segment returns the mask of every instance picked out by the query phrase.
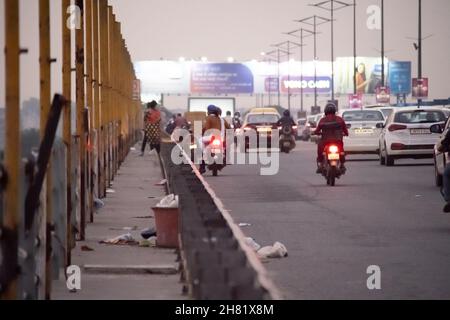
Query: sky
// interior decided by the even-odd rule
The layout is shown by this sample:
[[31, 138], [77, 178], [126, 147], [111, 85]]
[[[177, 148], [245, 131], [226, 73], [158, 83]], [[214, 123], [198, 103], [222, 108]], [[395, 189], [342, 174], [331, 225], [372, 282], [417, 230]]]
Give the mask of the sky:
[[[272, 50], [271, 45], [290, 39], [296, 42], [296, 38], [281, 34], [300, 28], [300, 24], [294, 21], [314, 14], [328, 17], [330, 12], [309, 6], [314, 0], [159, 0], [108, 0], [122, 24], [122, 30], [132, 57], [134, 61], [144, 60], [177, 59], [182, 56], [188, 59], [197, 59], [205, 55], [210, 61], [226, 61], [227, 57], [234, 57], [238, 62], [261, 58], [260, 52]], [[423, 0], [423, 37], [431, 36], [423, 42], [423, 76], [430, 77], [430, 98], [450, 97], [450, 56], [450, 0]], [[414, 50], [412, 38], [417, 38], [417, 0], [385, 0], [385, 43], [386, 55], [389, 59], [413, 61], [413, 77], [417, 74], [417, 51]], [[21, 46], [29, 49], [29, 54], [22, 56], [21, 87], [22, 101], [39, 95], [38, 36], [38, 0], [19, 0], [21, 8]], [[357, 47], [359, 56], [379, 56], [381, 31], [368, 29], [366, 23], [368, 17], [367, 10], [370, 5], [380, 5], [381, 0], [357, 0]], [[335, 56], [353, 56], [353, 12], [351, 8], [345, 8], [335, 12]], [[52, 89], [55, 93], [61, 89], [60, 15], [60, 1], [51, 0], [52, 20], [52, 55], [59, 60], [52, 67]], [[330, 24], [325, 24], [318, 27], [319, 34], [317, 40], [318, 60], [330, 60]], [[0, 54], [0, 106], [4, 105], [4, 55]], [[305, 39], [305, 59], [313, 59], [313, 43], [312, 38]], [[4, 23], [0, 23], [0, 46], [4, 47]], [[4, 16], [4, 0], [0, 0], [0, 17]]]

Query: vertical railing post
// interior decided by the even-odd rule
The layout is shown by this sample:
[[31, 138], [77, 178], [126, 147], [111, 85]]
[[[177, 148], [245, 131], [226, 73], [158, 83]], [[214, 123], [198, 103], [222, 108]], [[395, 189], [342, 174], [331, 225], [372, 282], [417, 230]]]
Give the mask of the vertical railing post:
[[[51, 100], [51, 82], [50, 67], [51, 63], [50, 50], [50, 4], [49, 0], [39, 0], [39, 31], [40, 53], [40, 103], [41, 107], [40, 114], [40, 124], [41, 140], [44, 136], [45, 130], [50, 110]], [[43, 212], [47, 217], [41, 221], [45, 221], [45, 269], [45, 299], [50, 299], [52, 279], [51, 254], [52, 234], [52, 193], [51, 161], [49, 163], [46, 178], [46, 190], [42, 193], [45, 198], [45, 203]]]
[[100, 197], [99, 182], [100, 170], [99, 165], [100, 143], [101, 143], [100, 134], [100, 98], [99, 96], [100, 92], [99, 81], [100, 83], [99, 68], [99, 9], [98, 0], [92, 0], [93, 4], [93, 73], [93, 95], [94, 103], [93, 101], [94, 108], [93, 112], [94, 116], [93, 125], [95, 129], [94, 154], [94, 171], [96, 177], [94, 183], [94, 194], [98, 197]]
[[66, 213], [67, 219], [66, 242], [66, 266], [71, 265], [71, 250], [74, 244], [72, 242], [73, 237], [72, 232], [72, 226], [71, 222], [72, 218], [72, 192], [71, 169], [72, 165], [71, 160], [72, 141], [71, 124], [71, 97], [72, 93], [71, 82], [71, 31], [67, 23], [68, 16], [67, 11], [71, 2], [70, 0], [62, 0], [62, 71], [63, 95], [67, 102], [67, 104], [63, 112], [63, 139], [66, 146], [67, 153], [66, 162], [67, 199], [67, 204]]
[[92, 39], [93, 31], [93, 25], [92, 20], [93, 12], [93, 2], [90, 0], [85, 1], [85, 26], [86, 30], [85, 34], [86, 36], [85, 43], [86, 79], [86, 92], [87, 106], [89, 109], [89, 128], [85, 128], [88, 133], [88, 146], [87, 150], [89, 156], [86, 160], [87, 164], [87, 171], [88, 189], [86, 201], [87, 201], [87, 208], [89, 215], [89, 219], [91, 223], [94, 222], [93, 205], [94, 198], [93, 193], [93, 173], [92, 169], [93, 161], [93, 156], [92, 143], [93, 133], [92, 128], [94, 112], [93, 93], [93, 43]]
[[76, 71], [76, 131], [79, 138], [80, 151], [79, 155], [80, 173], [80, 237], [79, 235], [80, 240], [85, 240], [86, 213], [86, 193], [85, 182], [86, 177], [85, 136], [86, 132], [85, 123], [85, 89], [84, 66], [85, 63], [84, 58], [84, 6], [83, 0], [76, 0], [76, 4], [80, 10], [80, 28], [75, 31]]
[[[19, 56], [20, 52], [19, 43], [19, 2], [16, 0], [5, 0], [5, 46], [5, 74], [8, 75], [5, 79], [5, 96], [6, 100], [5, 117], [5, 167], [8, 178], [5, 191], [5, 203], [3, 221], [2, 227], [10, 231], [12, 243], [11, 254], [7, 257], [9, 265], [18, 266], [18, 228], [20, 221], [20, 216], [19, 193], [20, 187], [19, 183], [20, 169], [20, 129], [19, 125], [20, 121], [20, 65]], [[0, 295], [1, 299], [14, 300], [18, 298], [18, 273], [14, 271], [13, 278], [7, 283], [1, 283], [6, 287], [1, 288]]]

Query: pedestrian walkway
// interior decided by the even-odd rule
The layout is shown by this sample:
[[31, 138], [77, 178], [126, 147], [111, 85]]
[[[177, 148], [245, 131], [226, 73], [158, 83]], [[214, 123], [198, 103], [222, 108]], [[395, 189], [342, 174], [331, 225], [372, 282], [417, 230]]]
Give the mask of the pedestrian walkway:
[[[118, 299], [133, 300], [172, 300], [187, 299], [181, 294], [182, 286], [179, 281], [180, 276], [177, 270], [175, 249], [163, 249], [155, 247], [141, 247], [134, 245], [119, 245], [99, 244], [100, 241], [112, 238], [129, 233], [138, 241], [144, 240], [140, 235], [142, 229], [154, 226], [154, 215], [151, 209], [165, 194], [165, 187], [156, 185], [163, 179], [159, 159], [155, 153], [146, 153], [144, 157], [140, 157], [140, 145], [136, 145], [131, 151], [119, 171], [104, 201], [105, 206], [95, 214], [95, 222], [86, 227], [86, 241], [77, 242], [77, 246], [72, 253], [72, 264], [81, 266], [81, 290], [74, 293], [69, 292], [63, 277], [53, 283], [53, 299], [62, 300], [114, 300]], [[94, 251], [84, 251], [90, 249]]]

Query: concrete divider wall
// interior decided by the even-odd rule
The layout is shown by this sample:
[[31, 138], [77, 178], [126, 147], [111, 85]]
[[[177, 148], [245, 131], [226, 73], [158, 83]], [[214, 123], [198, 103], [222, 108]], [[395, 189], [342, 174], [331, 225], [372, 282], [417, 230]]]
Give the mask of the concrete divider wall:
[[281, 299], [281, 295], [267, 275], [266, 271], [254, 252], [245, 244], [243, 233], [233, 220], [204, 178], [200, 174], [197, 169], [189, 160], [189, 164], [175, 165], [171, 160], [171, 154], [174, 147], [178, 152], [182, 152], [181, 148], [174, 143], [162, 143], [161, 158], [164, 172], [168, 181], [168, 188], [170, 192], [179, 195], [180, 201], [180, 243], [183, 268], [183, 277], [186, 282], [188, 291], [194, 299], [205, 300], [260, 300]]

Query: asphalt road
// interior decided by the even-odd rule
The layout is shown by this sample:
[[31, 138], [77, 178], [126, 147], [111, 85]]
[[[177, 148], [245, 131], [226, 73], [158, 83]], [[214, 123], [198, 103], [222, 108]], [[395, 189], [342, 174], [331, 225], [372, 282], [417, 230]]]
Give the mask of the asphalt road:
[[[252, 226], [242, 227], [244, 233], [263, 246], [279, 241], [288, 248], [289, 257], [281, 259], [272, 259], [265, 265], [276, 284], [288, 299], [450, 299], [450, 214], [442, 213], [443, 201], [434, 183], [432, 160], [401, 160], [392, 168], [380, 166], [376, 156], [349, 156], [347, 174], [338, 181], [336, 187], [328, 187], [323, 177], [315, 174], [315, 145], [301, 142], [291, 154], [280, 154], [280, 169], [278, 175], [261, 177], [258, 165], [236, 165], [226, 167], [217, 178], [206, 175], [207, 179], [237, 223], [250, 223]], [[371, 290], [367, 289], [367, 267], [375, 264], [381, 268], [381, 290]]]

